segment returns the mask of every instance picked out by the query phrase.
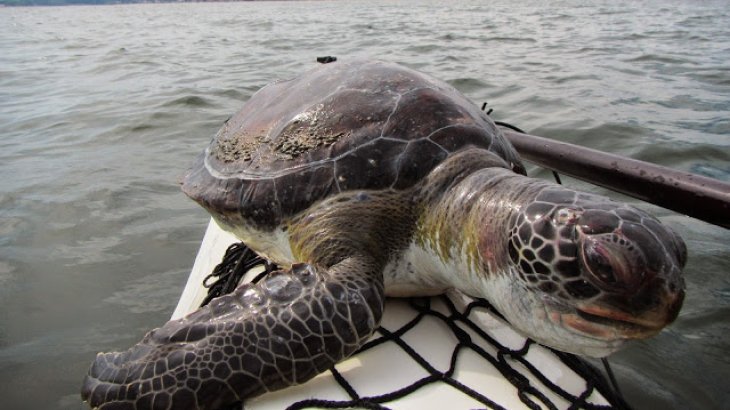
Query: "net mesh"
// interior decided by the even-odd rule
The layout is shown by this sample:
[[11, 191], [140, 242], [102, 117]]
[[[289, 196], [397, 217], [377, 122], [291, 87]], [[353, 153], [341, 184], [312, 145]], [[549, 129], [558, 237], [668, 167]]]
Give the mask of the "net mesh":
[[[364, 354], [385, 344], [391, 344], [406, 354], [415, 364], [423, 369], [424, 376], [384, 394], [364, 394], [358, 391], [357, 385], [335, 366], [330, 370], [334, 379], [345, 392], [348, 399], [338, 400], [307, 398], [290, 404], [288, 409], [323, 408], [349, 408], [384, 409], [410, 394], [437, 384], [445, 384], [460, 394], [470, 397], [476, 404], [475, 408], [506, 409], [503, 405], [456, 378], [455, 374], [460, 361], [471, 360], [475, 354], [500, 373], [516, 390], [517, 397], [528, 409], [630, 409], [628, 405], [598, 369], [577, 356], [552, 350], [553, 354], [585, 382], [580, 391], [569, 391], [553, 382], [532, 356], [535, 350], [545, 348], [524, 337], [518, 345], [503, 343], [482, 326], [478, 316], [486, 314], [501, 318], [498, 312], [484, 299], [471, 298], [455, 291], [435, 297], [408, 298], [398, 302], [402, 307], [413, 311], [412, 318], [394, 327], [381, 325], [373, 336], [355, 355]], [[262, 264], [265, 269], [251, 281], [256, 282], [277, 268], [261, 258], [242, 243], [235, 243], [229, 247], [222, 261], [203, 282], [210, 291], [203, 305], [218, 296], [232, 292], [249, 269]], [[431, 362], [407, 341], [409, 332], [426, 321], [437, 321], [447, 327], [454, 335], [456, 342], [450, 345], [445, 343], [438, 348], [451, 349], [450, 360], [445, 368]], [[606, 401], [594, 402], [595, 393], [599, 393]], [[240, 403], [233, 408], [242, 408]]]

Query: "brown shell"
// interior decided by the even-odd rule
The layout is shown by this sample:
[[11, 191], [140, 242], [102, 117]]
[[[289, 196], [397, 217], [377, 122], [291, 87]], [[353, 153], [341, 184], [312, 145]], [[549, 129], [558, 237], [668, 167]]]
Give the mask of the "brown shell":
[[412, 186], [449, 155], [467, 146], [483, 147], [497, 154], [519, 172], [523, 169], [518, 156], [487, 115], [448, 84], [396, 64], [374, 61], [354, 61], [325, 64], [294, 79], [270, 84], [253, 95], [243, 108], [225, 123], [204, 153], [199, 156], [183, 183], [183, 191], [220, 219], [232, 225], [244, 223], [263, 229], [273, 229], [286, 219], [330, 195], [349, 190], [403, 189]]

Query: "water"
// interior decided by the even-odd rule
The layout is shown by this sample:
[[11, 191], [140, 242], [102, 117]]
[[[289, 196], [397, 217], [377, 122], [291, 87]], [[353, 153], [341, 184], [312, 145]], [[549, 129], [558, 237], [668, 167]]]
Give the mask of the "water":
[[[176, 181], [225, 119], [257, 89], [276, 78], [288, 78], [314, 65], [315, 56], [375, 57], [402, 63], [450, 82], [477, 103], [489, 101], [495, 116], [535, 133], [730, 181], [730, 8], [721, 3], [592, 1], [510, 2], [444, 4], [416, 2], [349, 3], [345, 2], [265, 2], [0, 9], [0, 393], [3, 409], [82, 409], [77, 391], [95, 352], [124, 349], [168, 318], [182, 289], [207, 222], [207, 215], [180, 192]], [[730, 399], [726, 381], [730, 373], [730, 248], [730, 231], [644, 204], [687, 239], [690, 257], [687, 268], [688, 298], [678, 322], [651, 341], [635, 345], [611, 358], [623, 390], [635, 408], [722, 408]], [[570, 179], [568, 185], [605, 192]], [[548, 177], [547, 173], [533, 168], [532, 175]]]

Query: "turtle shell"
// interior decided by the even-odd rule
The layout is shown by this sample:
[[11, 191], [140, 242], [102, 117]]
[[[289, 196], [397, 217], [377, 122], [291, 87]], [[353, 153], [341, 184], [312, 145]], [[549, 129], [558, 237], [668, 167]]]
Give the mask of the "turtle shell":
[[517, 172], [524, 172], [518, 155], [486, 114], [448, 84], [397, 64], [374, 61], [354, 61], [347, 63], [339, 62], [322, 65], [296, 78], [271, 84], [254, 94], [241, 110], [226, 122], [203, 153], [198, 157], [183, 183], [184, 192], [205, 207], [222, 222], [235, 226], [241, 224], [253, 225], [259, 229], [272, 230], [287, 219], [331, 195], [350, 190], [407, 189], [415, 184], [452, 153], [469, 146], [482, 147], [498, 155]]

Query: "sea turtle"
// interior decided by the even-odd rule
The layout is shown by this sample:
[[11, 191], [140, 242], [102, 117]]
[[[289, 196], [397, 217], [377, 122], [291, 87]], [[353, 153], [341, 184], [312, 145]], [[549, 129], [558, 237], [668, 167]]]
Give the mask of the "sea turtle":
[[307, 381], [357, 350], [371, 335], [382, 317], [385, 296], [434, 295], [452, 287], [490, 301], [519, 332], [553, 348], [591, 356], [605, 356], [629, 340], [651, 337], [676, 318], [685, 293], [681, 272], [686, 259], [686, 248], [680, 237], [644, 211], [600, 196], [580, 192], [542, 180], [527, 177], [517, 153], [486, 114], [447, 84], [391, 62], [354, 61], [325, 64], [295, 79], [273, 83], [257, 92], [221, 129], [184, 178], [182, 190], [208, 210], [220, 226], [229, 231], [262, 256], [283, 267], [257, 284], [246, 284], [193, 313], [148, 333], [142, 341], [125, 352], [98, 354], [84, 381], [81, 396], [93, 406], [105, 409], [215, 409], [266, 392]]

